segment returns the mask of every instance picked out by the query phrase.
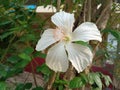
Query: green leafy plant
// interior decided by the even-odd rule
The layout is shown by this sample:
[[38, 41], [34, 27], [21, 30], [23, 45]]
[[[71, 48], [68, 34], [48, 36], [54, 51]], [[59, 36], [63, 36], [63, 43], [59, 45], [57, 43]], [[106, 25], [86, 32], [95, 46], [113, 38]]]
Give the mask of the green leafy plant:
[[[47, 48], [48, 49], [44, 51], [45, 53], [35, 51], [35, 46], [38, 40], [41, 36], [43, 32], [46, 28], [45, 26], [49, 27], [49, 24], [45, 23], [49, 21], [50, 16], [46, 17], [46, 19], [45, 19], [37, 14], [36, 14], [35, 10], [30, 10], [25, 7], [25, 0], [0, 0], [0, 54], [0, 90], [9, 90], [9, 86], [6, 82], [8, 78], [13, 77], [19, 74], [24, 72], [24, 68], [36, 57], [46, 58], [46, 53], [49, 49], [51, 46]], [[113, 25], [111, 20], [112, 18], [108, 21], [109, 13], [111, 7], [108, 7], [113, 3], [109, 4], [111, 0], [104, 0], [106, 1], [98, 0], [92, 0], [94, 1], [90, 4], [87, 0], [39, 0], [37, 4], [39, 5], [43, 5], [45, 7], [48, 5], [52, 5], [56, 7], [57, 11], [62, 10], [70, 13], [74, 13], [75, 17], [75, 21], [73, 29], [75, 29], [81, 22], [88, 21], [95, 22], [101, 31], [102, 35], [103, 33], [103, 42], [99, 43], [95, 41], [91, 41], [89, 42], [89, 46], [87, 42], [79, 41], [73, 42], [79, 44], [80, 44], [84, 46], [88, 46], [91, 50], [93, 50], [94, 57], [93, 62], [98, 63], [102, 66], [99, 62], [101, 59], [102, 65], [105, 60], [109, 58], [109, 53], [106, 48], [107, 44], [107, 39], [105, 38], [104, 37], [107, 37], [108, 33], [112, 34], [117, 40], [119, 43], [120, 39], [120, 35], [119, 28], [118, 29], [111, 27], [116, 25]], [[83, 71], [82, 73], [77, 73], [74, 69], [73, 67], [71, 70], [71, 63], [66, 73], [59, 73], [61, 72], [56, 73], [50, 69], [48, 67], [46, 64], [42, 64], [41, 66], [37, 66], [37, 68], [35, 68], [37, 72], [32, 72], [34, 80], [34, 82], [36, 81], [35, 77], [36, 73], [41, 75], [44, 78], [43, 81], [46, 84], [43, 86], [36, 85], [34, 88], [32, 83], [26, 82], [16, 83], [15, 86], [15, 90], [48, 90], [45, 88], [51, 87], [49, 88], [57, 90], [72, 89], [78, 89], [80, 90], [81, 88], [85, 90], [85, 86], [86, 87], [92, 90], [101, 90], [104, 88], [109, 86], [112, 82], [111, 78], [108, 76], [101, 73], [96, 73], [89, 70], [91, 68], [88, 68], [88, 73], [87, 73]], [[112, 12], [113, 11], [115, 11], [116, 6], [113, 4]], [[97, 6], [101, 3], [102, 3], [100, 8], [96, 10]], [[118, 20], [118, 23], [120, 19], [116, 19], [114, 18], [113, 22], [114, 21]], [[112, 16], [114, 14], [111, 14], [111, 18]], [[103, 28], [103, 27], [107, 27], [108, 28]], [[105, 12], [104, 14], [101, 12]], [[116, 18], [120, 17], [116, 16]], [[106, 19], [103, 17], [107, 17]], [[54, 27], [54, 25], [51, 26]]]

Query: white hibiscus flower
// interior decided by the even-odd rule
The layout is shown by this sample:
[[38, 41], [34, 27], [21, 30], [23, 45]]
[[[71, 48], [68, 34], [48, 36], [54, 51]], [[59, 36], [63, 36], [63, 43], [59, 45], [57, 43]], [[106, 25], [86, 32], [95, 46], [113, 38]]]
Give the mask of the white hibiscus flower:
[[78, 41], [82, 41], [87, 42], [91, 40], [97, 40], [101, 42], [101, 35], [97, 27], [94, 23], [90, 22], [85, 22], [80, 25], [73, 31], [72, 30], [75, 19], [74, 18], [74, 14], [67, 13], [63, 11], [62, 11], [53, 15], [51, 18], [52, 22], [58, 27], [55, 29], [49, 29], [45, 30], [41, 38], [38, 42], [36, 46], [36, 50], [39, 51], [41, 51], [45, 49], [49, 46], [55, 43], [48, 51], [46, 58], [46, 63], [48, 66], [50, 68], [56, 72], [65, 72], [68, 68], [69, 64], [69, 60], [71, 62], [74, 67], [78, 72], [78, 73], [83, 71], [86, 67], [92, 63], [93, 54], [92, 53], [90, 49], [86, 46], [81, 45], [73, 42]]

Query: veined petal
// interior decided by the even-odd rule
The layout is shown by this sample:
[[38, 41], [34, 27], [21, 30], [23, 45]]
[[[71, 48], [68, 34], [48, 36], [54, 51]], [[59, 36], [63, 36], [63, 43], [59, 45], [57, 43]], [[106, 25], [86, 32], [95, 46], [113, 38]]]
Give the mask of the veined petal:
[[55, 29], [48, 29], [46, 30], [45, 30], [41, 37], [41, 38], [38, 42], [36, 46], [36, 50], [39, 51], [46, 49], [47, 47], [56, 42], [60, 39], [59, 38], [55, 38], [54, 31], [55, 33]]
[[83, 23], [79, 26], [77, 27], [73, 33], [73, 40], [71, 41], [85, 41], [86, 42], [90, 40], [97, 40], [101, 42], [102, 40], [100, 32], [95, 24], [91, 22], [85, 22]]
[[63, 32], [72, 32], [73, 24], [75, 20], [74, 18], [74, 14], [67, 13], [63, 11], [59, 12], [55, 14], [51, 17], [52, 22], [57, 26], [63, 30], [65, 31]]
[[70, 43], [66, 45], [66, 49], [68, 54], [68, 58], [72, 64], [78, 72], [78, 73], [83, 71], [86, 67], [90, 65], [92, 62], [93, 55], [91, 51], [88, 47], [73, 43]]
[[50, 68], [56, 72], [58, 71], [61, 72], [65, 72], [68, 68], [68, 60], [67, 56], [64, 46], [65, 45], [61, 42], [60, 42], [54, 46], [48, 50], [48, 51], [46, 59], [46, 63], [48, 66]]

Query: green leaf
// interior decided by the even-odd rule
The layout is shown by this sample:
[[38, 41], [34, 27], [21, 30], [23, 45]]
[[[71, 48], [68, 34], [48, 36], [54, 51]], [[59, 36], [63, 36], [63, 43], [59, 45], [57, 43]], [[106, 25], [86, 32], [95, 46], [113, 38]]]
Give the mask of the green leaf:
[[23, 52], [28, 55], [33, 54], [31, 53], [35, 50], [31, 47], [26, 47], [28, 48], [25, 48]]
[[111, 84], [109, 83], [112, 83], [112, 81], [110, 77], [109, 76], [105, 76], [105, 83], [107, 87]]
[[7, 86], [5, 82], [0, 82], [0, 90], [6, 90]]
[[8, 66], [0, 64], [0, 76], [5, 77], [7, 74]]
[[[4, 64], [5, 65], [1, 64], [0, 65], [0, 77], [3, 77], [5, 79], [14, 75], [18, 73], [18, 71], [19, 71], [21, 70], [13, 66], [9, 66]], [[16, 63], [15, 65], [17, 65]]]
[[99, 90], [102, 90], [102, 82], [100, 77], [100, 73], [89, 73], [88, 76], [89, 83], [92, 85], [95, 83], [99, 88]]
[[20, 69], [18, 70], [19, 69], [12, 67], [8, 67], [10, 68], [6, 71], [7, 73], [5, 79], [6, 77], [6, 79], [13, 76], [14, 75], [18, 74], [18, 71], [20, 71]]
[[109, 83], [113, 83], [112, 82], [111, 78], [107, 75], [102, 74], [102, 78], [103, 77], [105, 81], [105, 84], [107, 87], [111, 84]]
[[15, 63], [16, 63], [21, 59], [17, 56], [12, 56], [8, 58], [7, 61], [14, 64]]
[[24, 16], [25, 15], [17, 15], [13, 18], [16, 19], [18, 19]]
[[32, 83], [26, 83], [24, 86], [25, 89], [30, 89], [32, 87]]
[[93, 78], [98, 87], [102, 90], [102, 82], [100, 78], [100, 74], [96, 73], [92, 73]]
[[56, 80], [55, 82], [56, 84], [60, 84], [63, 85], [68, 84], [68, 81], [62, 80]]
[[46, 58], [46, 54], [45, 54], [41, 52], [35, 52], [34, 55], [34, 57], [37, 57]]
[[120, 32], [116, 30], [106, 29], [102, 31], [104, 32], [102, 33], [110, 33], [118, 40], [120, 40]]
[[31, 61], [22, 60], [24, 61], [18, 62], [15, 66], [15, 68], [23, 68]]
[[6, 25], [11, 23], [11, 21], [5, 21], [1, 23], [0, 22], [0, 26]]
[[24, 84], [20, 83], [22, 84], [18, 84], [15, 89], [16, 90], [26, 90], [24, 88]]
[[81, 73], [80, 75], [83, 80], [87, 83], [88, 81], [87, 75], [85, 73]]
[[23, 28], [20, 26], [18, 27], [11, 28], [8, 30], [13, 31], [19, 31]]
[[89, 42], [79, 41], [75, 41], [74, 43], [78, 44], [89, 47], [91, 49], [93, 48], [87, 43]]
[[20, 55], [19, 53], [19, 57], [25, 60], [30, 61], [32, 60], [30, 56], [25, 53], [21, 53]]
[[20, 41], [24, 41], [22, 42], [29, 41], [35, 41], [36, 39], [34, 34], [27, 34], [23, 36], [20, 38]]
[[90, 72], [88, 75], [88, 78], [89, 84], [92, 84], [90, 85], [94, 84], [94, 79], [92, 78], [94, 78]]
[[88, 46], [88, 43], [83, 41], [77, 41], [74, 43], [80, 44], [86, 46]]
[[10, 31], [12, 32], [6, 32], [0, 36], [1, 41], [2, 40], [6, 38], [14, 33], [14, 31]]
[[15, 89], [16, 90], [27, 90], [31, 88], [32, 87], [32, 83], [27, 83], [25, 84], [21, 83], [17, 85]]
[[59, 85], [58, 88], [58, 90], [64, 90], [64, 89], [63, 85]]
[[45, 54], [41, 52], [40, 51], [40, 56], [38, 57], [45, 58], [46, 58], [46, 54]]
[[83, 81], [80, 77], [76, 77], [74, 78], [70, 81], [69, 86], [71, 88], [78, 88], [84, 86], [85, 84], [84, 79]]
[[46, 64], [41, 65], [43, 66], [38, 66], [37, 68], [37, 72], [41, 72], [46, 75], [50, 75], [51, 73], [50, 69], [48, 68]]
[[37, 87], [31, 90], [45, 90], [43, 88], [39, 86], [40, 87]]

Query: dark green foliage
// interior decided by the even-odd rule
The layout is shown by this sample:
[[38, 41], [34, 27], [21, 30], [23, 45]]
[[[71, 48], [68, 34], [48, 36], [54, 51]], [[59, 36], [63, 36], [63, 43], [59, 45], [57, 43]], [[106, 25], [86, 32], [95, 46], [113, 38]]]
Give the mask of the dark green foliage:
[[84, 80], [83, 79], [79, 77], [75, 77], [74, 79], [70, 81], [70, 85], [69, 83], [70, 88], [78, 88], [82, 87], [86, 84]]
[[0, 90], [6, 90], [7, 88], [7, 84], [4, 82], [0, 82]]
[[[40, 16], [39, 19], [36, 15], [35, 10], [28, 10], [28, 9], [24, 7], [25, 3], [25, 0], [0, 0], [0, 38], [0, 90], [6, 90], [6, 88], [7, 84], [5, 82], [8, 78], [16, 75], [23, 72], [27, 64], [31, 62], [31, 60], [39, 56], [40, 58], [40, 53], [36, 55], [36, 51], [34, 50], [36, 43], [40, 37], [41, 30], [43, 27], [45, 23], [46, 22], [42, 20]], [[19, 84], [16, 86], [16, 90], [24, 90], [29, 89], [33, 86], [32, 85], [31, 83], [27, 83], [25, 84]], [[41, 25], [41, 22], [44, 22], [44, 24]], [[39, 21], [40, 19], [40, 23]], [[37, 90], [36, 88], [35, 90]], [[36, 26], [38, 27], [35, 27]], [[38, 88], [39, 90], [39, 87]]]
[[41, 72], [46, 75], [50, 75], [51, 71], [50, 70], [46, 65], [47, 64], [43, 64], [42, 66], [37, 67], [37, 72]]
[[44, 76], [44, 80], [47, 81], [49, 80], [50, 76], [52, 73], [52, 72], [48, 67], [46, 64], [42, 64], [44, 65], [39, 66], [36, 68], [37, 72], [42, 73]]
[[28, 83], [24, 84], [20, 83], [22, 84], [18, 84], [15, 89], [16, 90], [27, 90], [25, 89], [29, 90], [32, 86], [32, 83]]
[[104, 75], [101, 73], [96, 72], [98, 73], [91, 72], [93, 73], [88, 73], [87, 75], [83, 73], [81, 73], [79, 77], [76, 77], [71, 80], [69, 84], [69, 87], [72, 88], [79, 88], [84, 86], [87, 85], [87, 84], [92, 86], [92, 88], [91, 86], [92, 90], [102, 90], [103, 85], [104, 87], [102, 80], [103, 78], [105, 82], [105, 86], [109, 87], [107, 86], [111, 85], [109, 84], [112, 83], [112, 82], [109, 76], [105, 75]]

